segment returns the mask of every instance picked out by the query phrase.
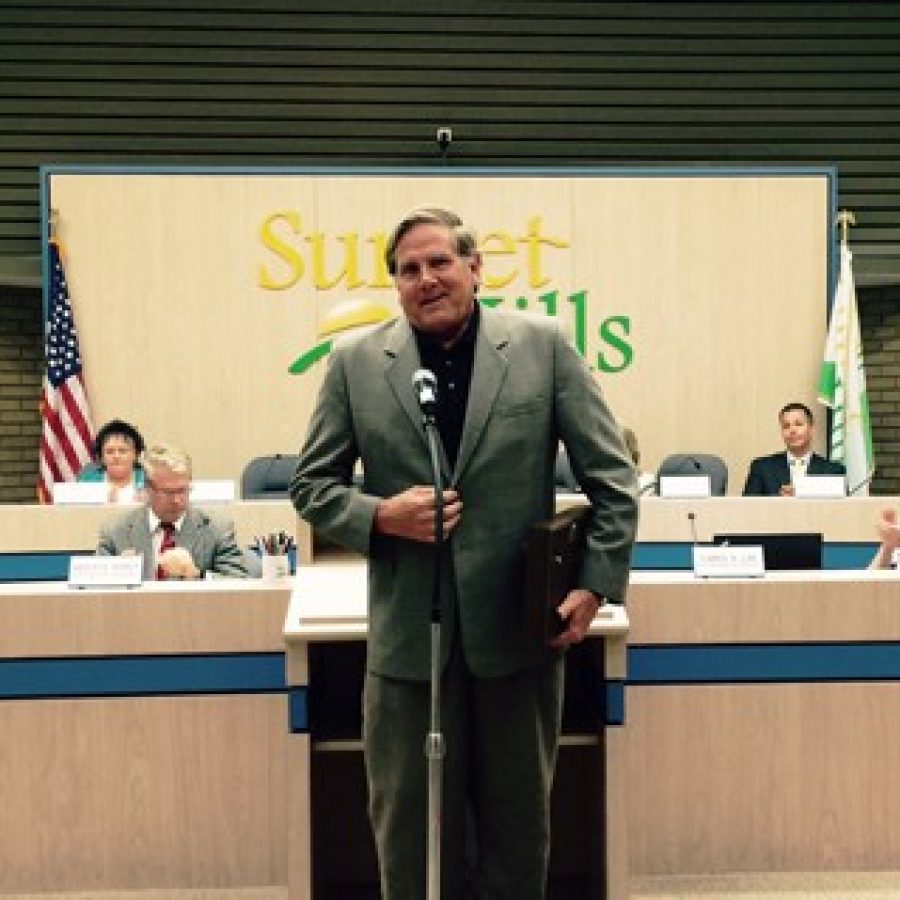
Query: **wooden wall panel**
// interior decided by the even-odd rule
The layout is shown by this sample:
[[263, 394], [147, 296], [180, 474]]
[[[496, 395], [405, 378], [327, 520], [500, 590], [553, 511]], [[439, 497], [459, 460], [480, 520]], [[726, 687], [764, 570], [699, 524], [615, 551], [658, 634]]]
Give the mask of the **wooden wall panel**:
[[900, 180], [897, 175], [900, 152], [900, 8], [880, 2], [686, 3], [481, 2], [461, 0], [450, 11], [408, 0], [373, 5], [357, 0], [300, 6], [287, 0], [266, 0], [250, 8], [237, 0], [132, 0], [81, 5], [15, 0], [0, 8], [0, 258], [39, 255], [36, 166], [50, 163], [195, 164], [437, 164], [435, 126], [454, 127], [451, 162], [498, 165], [837, 164], [842, 178], [840, 204], [856, 210], [858, 265], [862, 279], [900, 277]]
[[139, 888], [278, 885], [287, 883], [285, 773], [287, 742], [284, 695], [265, 695], [25, 701], [4, 701], [0, 706], [0, 729], [11, 736], [0, 756], [0, 832], [0, 893]]
[[[321, 362], [301, 374], [288, 374], [290, 364], [326, 337], [329, 318], [348, 304], [371, 303], [395, 311], [395, 290], [372, 256], [379, 237], [411, 207], [427, 203], [452, 206], [481, 232], [507, 235], [514, 253], [484, 257], [482, 297], [502, 298], [503, 306], [545, 315], [554, 293], [557, 317], [582, 350], [617, 416], [639, 433], [644, 467], [653, 472], [670, 452], [710, 452], [724, 457], [731, 470], [730, 491], [739, 493], [751, 458], [781, 446], [776, 413], [789, 396], [813, 405], [826, 330], [828, 179], [822, 171], [789, 176], [703, 177], [363, 177], [278, 175], [51, 173], [50, 195], [70, 257], [67, 272], [78, 328], [92, 410], [99, 423], [127, 411], [149, 440], [168, 440], [191, 449], [197, 478], [237, 478], [248, 459], [271, 452], [298, 451], [325, 367]], [[300, 225], [270, 228], [303, 262], [292, 270], [262, 243], [264, 222], [291, 213]], [[341, 274], [352, 238], [358, 241], [359, 286]], [[323, 277], [316, 277], [315, 234], [321, 235]], [[285, 289], [267, 289], [258, 273], [262, 268]], [[809, 336], [785, 352], [784, 334]]]
[[[447, 165], [837, 165], [840, 206], [854, 210], [859, 223], [853, 232], [857, 284], [900, 285], [900, 6], [875, 0], [852, 2], [627, 3], [460, 0], [451, 9], [405, 0], [297, 4], [291, 0], [261, 0], [250, 8], [241, 0], [100, 0], [89, 5], [41, 0], [7, 0], [0, 9], [0, 285], [40, 285], [40, 235], [37, 168], [42, 164], [81, 163], [136, 165], [442, 165], [435, 143], [436, 126], [449, 124], [455, 133]], [[892, 427], [875, 421], [879, 466], [892, 474], [875, 476], [874, 490], [896, 493], [900, 457]], [[13, 486], [0, 484], [0, 500], [21, 501], [30, 490], [20, 477]], [[893, 332], [879, 327], [863, 334], [865, 343], [894, 340]], [[13, 449], [17, 465], [30, 465], [35, 453]], [[898, 379], [895, 366], [887, 376], [893, 389]]]

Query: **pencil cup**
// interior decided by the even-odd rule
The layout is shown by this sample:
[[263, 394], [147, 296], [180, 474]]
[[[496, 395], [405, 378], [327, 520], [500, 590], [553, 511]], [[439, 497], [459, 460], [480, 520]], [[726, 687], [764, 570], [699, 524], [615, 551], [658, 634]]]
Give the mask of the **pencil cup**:
[[288, 555], [273, 555], [265, 554], [261, 557], [262, 575], [263, 580], [269, 582], [274, 582], [290, 575], [290, 563]]

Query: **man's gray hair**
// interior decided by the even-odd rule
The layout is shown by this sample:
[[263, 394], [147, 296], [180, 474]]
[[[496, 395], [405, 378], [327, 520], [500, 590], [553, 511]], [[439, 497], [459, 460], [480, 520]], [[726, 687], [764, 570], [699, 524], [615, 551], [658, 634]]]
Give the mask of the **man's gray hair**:
[[418, 207], [407, 213], [390, 234], [385, 251], [385, 256], [388, 272], [395, 276], [397, 267], [396, 252], [398, 243], [415, 226], [423, 224], [433, 224], [445, 227], [450, 231], [455, 243], [455, 248], [458, 255], [464, 257], [473, 257], [477, 250], [477, 236], [474, 229], [464, 224], [462, 220], [455, 212], [439, 207]]
[[182, 450], [172, 445], [164, 443], [157, 443], [147, 448], [142, 458], [142, 462], [149, 479], [152, 480], [158, 468], [164, 467], [177, 474], [182, 474], [191, 477], [192, 471], [192, 462], [190, 456]]

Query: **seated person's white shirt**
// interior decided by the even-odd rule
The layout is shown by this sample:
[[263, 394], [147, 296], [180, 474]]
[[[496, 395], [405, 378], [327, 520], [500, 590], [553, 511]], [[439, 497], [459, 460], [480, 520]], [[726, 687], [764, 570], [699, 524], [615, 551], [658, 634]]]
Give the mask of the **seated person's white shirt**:
[[786, 454], [790, 478], [793, 485], [797, 476], [806, 476], [812, 455], [812, 451], [807, 452], [803, 457], [795, 457], [788, 451]]
[[[109, 501], [109, 502], [121, 504], [133, 504], [137, 502], [136, 497], [136, 490], [133, 480], [127, 486], [117, 488], [116, 498]], [[104, 481], [112, 488], [114, 484], [107, 479]]]
[[[149, 529], [153, 539], [154, 559], [158, 558], [163, 539], [164, 533], [161, 527], [161, 521], [149, 507], [147, 508]], [[176, 536], [180, 533], [186, 513], [173, 523]]]

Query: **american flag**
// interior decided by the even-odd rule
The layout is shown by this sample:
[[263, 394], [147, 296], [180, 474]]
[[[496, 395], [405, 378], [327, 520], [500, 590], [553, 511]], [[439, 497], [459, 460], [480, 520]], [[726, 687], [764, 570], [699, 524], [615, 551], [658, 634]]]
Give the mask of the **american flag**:
[[45, 357], [47, 369], [45, 374], [40, 404], [42, 423], [38, 484], [38, 500], [43, 503], [52, 502], [53, 483], [74, 480], [80, 470], [91, 458], [93, 428], [82, 375], [82, 364], [67, 283], [57, 243], [51, 240], [49, 248], [50, 276], [50, 293], [47, 308]]

